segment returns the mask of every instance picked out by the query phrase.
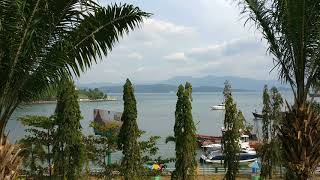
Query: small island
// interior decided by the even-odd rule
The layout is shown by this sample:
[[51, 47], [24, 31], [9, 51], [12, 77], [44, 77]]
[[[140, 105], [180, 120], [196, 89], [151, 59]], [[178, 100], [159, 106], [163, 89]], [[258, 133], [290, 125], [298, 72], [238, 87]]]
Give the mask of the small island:
[[[78, 93], [78, 101], [81, 102], [93, 102], [112, 101], [117, 101], [117, 99], [115, 97], [109, 96], [108, 95], [97, 88], [92, 89], [88, 88], [90, 89], [76, 89], [76, 90]], [[48, 104], [55, 103], [57, 102], [56, 97], [56, 91], [57, 90], [53, 89], [47, 92], [42, 96], [33, 100], [33, 101], [25, 103], [26, 104]]]
[[101, 91], [97, 88], [92, 89], [88, 88], [90, 89], [81, 89], [76, 91], [78, 91], [79, 99], [80, 102], [84, 102], [99, 101], [116, 101], [117, 99], [115, 97], [107, 96], [107, 94]]

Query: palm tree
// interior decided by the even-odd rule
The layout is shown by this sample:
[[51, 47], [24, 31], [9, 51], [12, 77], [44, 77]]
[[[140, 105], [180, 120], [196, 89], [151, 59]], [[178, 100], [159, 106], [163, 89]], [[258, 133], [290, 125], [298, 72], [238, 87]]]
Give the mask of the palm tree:
[[103, 56], [108, 54], [121, 37], [137, 27], [143, 22], [144, 18], [151, 15], [132, 5], [125, 4], [121, 5], [114, 4], [103, 8], [97, 4], [95, 0], [1, 0], [0, 3], [0, 116], [0, 136], [3, 136], [5, 128], [9, 118], [16, 108], [22, 102], [29, 101], [36, 97], [38, 97], [63, 77], [78, 77], [95, 62]]
[[261, 31], [268, 44], [268, 52], [274, 56], [275, 68], [279, 68], [279, 79], [290, 84], [294, 97], [295, 103], [291, 107], [287, 104], [289, 111], [285, 113], [280, 128], [279, 136], [282, 142], [284, 159], [290, 172], [294, 172], [297, 179], [304, 179], [308, 178], [320, 161], [320, 145], [319, 118], [310, 107], [307, 102], [307, 95], [311, 87], [319, 82], [320, 75], [320, 0], [240, 0], [240, 4], [243, 8], [242, 13], [247, 14], [249, 20], [253, 21], [257, 29]]

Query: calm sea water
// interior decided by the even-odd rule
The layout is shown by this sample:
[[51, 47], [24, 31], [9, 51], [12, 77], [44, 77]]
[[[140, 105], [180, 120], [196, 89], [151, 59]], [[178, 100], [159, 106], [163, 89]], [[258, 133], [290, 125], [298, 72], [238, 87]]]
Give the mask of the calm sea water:
[[[162, 138], [158, 141], [159, 154], [164, 157], [174, 157], [174, 144], [172, 143], [165, 144], [164, 141], [165, 137], [169, 135], [173, 135], [174, 115], [176, 99], [176, 95], [172, 92], [167, 94], [136, 94], [138, 114], [138, 124], [140, 129], [146, 131], [146, 136], [153, 135], [161, 136]], [[220, 104], [223, 99], [222, 93], [194, 93], [192, 105], [193, 118], [196, 125], [198, 134], [215, 135], [222, 135], [220, 130], [223, 125], [224, 113], [223, 111], [211, 111], [209, 106]], [[27, 115], [42, 115], [49, 116], [54, 112], [56, 104], [38, 104], [36, 105], [25, 105], [18, 108], [14, 113], [8, 124], [7, 131], [10, 131], [9, 135], [11, 140], [13, 142], [25, 136], [24, 128], [17, 119], [20, 117]], [[80, 106], [83, 118], [81, 122], [83, 129], [83, 133], [87, 135], [93, 134], [93, 129], [89, 127], [89, 123], [93, 120], [93, 109], [97, 108], [118, 111], [122, 111], [123, 109], [122, 94], [109, 94], [118, 98], [118, 101], [100, 102], [81, 102]], [[238, 92], [232, 93], [238, 109], [242, 111], [247, 121], [252, 123], [253, 119], [252, 112], [256, 110], [260, 113], [262, 106], [262, 92]], [[282, 92], [283, 98], [292, 103], [292, 95], [288, 92]], [[115, 153], [112, 160], [116, 161], [120, 159], [120, 153]], [[199, 149], [198, 156], [202, 153]]]

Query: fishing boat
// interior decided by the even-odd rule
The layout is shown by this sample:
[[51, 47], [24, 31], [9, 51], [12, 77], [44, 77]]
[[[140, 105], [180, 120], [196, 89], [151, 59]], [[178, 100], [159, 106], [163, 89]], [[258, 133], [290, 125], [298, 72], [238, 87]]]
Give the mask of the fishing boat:
[[[223, 158], [223, 154], [221, 150], [219, 151], [207, 151], [207, 153], [200, 156], [200, 162], [207, 163], [212, 163], [217, 164], [222, 163], [224, 162]], [[240, 153], [237, 155], [239, 158], [239, 163], [250, 163], [256, 161], [257, 159], [256, 151], [254, 150], [248, 150], [242, 149]]]
[[214, 110], [225, 110], [225, 105], [226, 104], [222, 103], [221, 104], [213, 106], [211, 106], [211, 109]]

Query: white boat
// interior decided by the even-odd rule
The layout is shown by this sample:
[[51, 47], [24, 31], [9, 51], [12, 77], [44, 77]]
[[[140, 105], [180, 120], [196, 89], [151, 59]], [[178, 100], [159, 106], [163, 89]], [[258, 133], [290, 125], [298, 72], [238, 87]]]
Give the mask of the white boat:
[[[242, 163], [248, 163], [253, 162], [258, 159], [257, 158], [257, 157], [255, 149], [250, 147], [249, 142], [249, 136], [247, 135], [241, 135], [240, 138], [239, 143], [241, 150], [240, 154], [239, 155], [239, 162]], [[207, 149], [205, 153], [206, 154], [201, 155], [200, 160], [201, 162], [212, 163], [223, 163], [222, 146], [221, 144], [207, 144], [209, 145], [202, 146], [202, 147]]]
[[226, 104], [222, 103], [221, 104], [213, 106], [211, 106], [211, 109], [214, 110], [225, 110], [225, 105]]
[[[249, 142], [249, 136], [244, 134], [243, 133], [240, 137], [239, 142], [240, 148], [244, 150], [250, 150], [254, 151], [254, 148], [251, 148]], [[201, 146], [202, 148], [207, 149], [221, 150], [222, 148], [222, 147], [221, 143], [211, 143], [213, 144], [208, 144]]]
[[215, 143], [213, 144], [209, 144], [201, 146], [202, 148], [206, 149], [217, 150], [221, 150], [222, 149], [222, 145], [219, 143]]
[[[225, 162], [224, 161], [223, 159], [223, 155], [222, 151], [210, 151], [205, 154], [201, 155], [200, 160], [200, 162], [210, 163], [214, 163], [216, 164]], [[240, 150], [242, 151], [238, 154], [239, 158], [239, 163], [248, 163], [256, 161], [257, 159], [256, 151], [252, 150]]]

